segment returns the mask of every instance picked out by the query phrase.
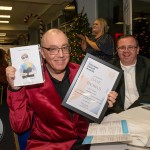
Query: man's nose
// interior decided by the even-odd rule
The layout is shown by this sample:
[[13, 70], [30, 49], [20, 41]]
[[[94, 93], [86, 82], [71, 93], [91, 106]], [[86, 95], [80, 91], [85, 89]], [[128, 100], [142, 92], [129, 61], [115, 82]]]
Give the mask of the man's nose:
[[65, 55], [63, 53], [63, 49], [60, 48], [58, 51], [59, 56], [63, 57], [61, 56]]

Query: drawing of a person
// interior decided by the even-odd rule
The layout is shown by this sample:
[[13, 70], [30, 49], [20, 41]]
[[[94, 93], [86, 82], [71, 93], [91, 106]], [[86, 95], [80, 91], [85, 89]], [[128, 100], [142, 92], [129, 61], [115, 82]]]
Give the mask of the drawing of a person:
[[35, 73], [36, 73], [36, 69], [34, 64], [33, 63], [29, 61], [29, 57], [28, 54], [25, 53], [21, 55], [21, 58], [23, 62], [20, 66], [20, 67], [19, 71], [23, 79], [29, 77], [34, 77]]

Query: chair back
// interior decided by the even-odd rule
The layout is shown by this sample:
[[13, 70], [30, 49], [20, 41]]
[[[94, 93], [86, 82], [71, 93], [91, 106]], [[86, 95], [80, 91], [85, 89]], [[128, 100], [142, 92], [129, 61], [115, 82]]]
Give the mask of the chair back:
[[2, 105], [3, 95], [3, 89], [4, 89], [3, 85], [0, 85], [0, 105]]
[[4, 129], [2, 120], [0, 118], [0, 141], [3, 139]]

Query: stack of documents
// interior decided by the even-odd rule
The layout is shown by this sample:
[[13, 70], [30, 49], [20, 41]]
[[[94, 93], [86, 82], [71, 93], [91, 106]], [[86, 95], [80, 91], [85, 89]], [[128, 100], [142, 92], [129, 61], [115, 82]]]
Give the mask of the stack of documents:
[[106, 143], [110, 142], [108, 143], [115, 142], [124, 142], [131, 141], [132, 139], [129, 133], [128, 128], [127, 121], [125, 120], [121, 120], [119, 121], [105, 122], [100, 124], [92, 123], [90, 125], [88, 130], [87, 135], [83, 142], [83, 144], [105, 143], [108, 142]]
[[[115, 135], [117, 135], [120, 131], [121, 135], [119, 136], [124, 135], [123, 129], [119, 131], [118, 127], [120, 126], [118, 125], [114, 125], [116, 126], [116, 130], [114, 127], [112, 131], [111, 131], [106, 128], [110, 128], [110, 125], [108, 124], [113, 123], [122, 120], [126, 120], [128, 129], [128, 135], [132, 137], [131, 140], [127, 141], [128, 144], [141, 147], [150, 147], [150, 112], [149, 107], [148, 105], [144, 105], [142, 106], [141, 106], [124, 111], [118, 114], [111, 114], [105, 117], [102, 122], [101, 124], [94, 124], [96, 125], [91, 124], [88, 131], [87, 136], [84, 141], [84, 144], [93, 143], [102, 143], [103, 141], [101, 141], [103, 136], [104, 137], [109, 137], [107, 138], [109, 139], [105, 138], [104, 142], [114, 142], [115, 140], [117, 141], [114, 137], [115, 137], [119, 137]], [[113, 135], [110, 139], [110, 134], [113, 130], [114, 134], [113, 132], [114, 136], [113, 138]], [[101, 139], [99, 138], [98, 140], [97, 136], [101, 137]], [[123, 141], [121, 137], [118, 142], [122, 140]], [[108, 125], [106, 126], [103, 125]], [[104, 126], [103, 128], [101, 127]], [[99, 130], [104, 130], [102, 131]], [[125, 137], [124, 140], [125, 142]], [[95, 129], [94, 127], [95, 125]], [[107, 136], [106, 134], [107, 132]]]

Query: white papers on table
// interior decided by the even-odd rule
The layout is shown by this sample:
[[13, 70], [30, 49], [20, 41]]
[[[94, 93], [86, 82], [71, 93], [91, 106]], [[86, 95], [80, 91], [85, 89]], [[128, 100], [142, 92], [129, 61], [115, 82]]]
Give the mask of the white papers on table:
[[131, 136], [129, 134], [128, 130], [128, 126], [126, 120], [121, 120], [119, 121], [115, 121], [98, 124], [94, 123], [91, 123], [88, 129], [87, 135], [85, 139], [84, 140], [83, 144], [102, 143], [104, 143], [109, 142], [107, 143], [114, 142], [129, 141], [131, 140]]
[[[116, 121], [122, 119], [127, 120], [128, 124], [128, 128], [129, 132], [132, 137], [132, 141], [129, 142], [129, 144], [137, 146], [148, 147], [150, 147], [150, 110], [143, 108], [142, 107], [144, 106], [139, 106], [122, 112], [118, 114], [111, 114], [107, 116], [103, 119], [103, 123], [106, 122]], [[143, 105], [145, 106], [147, 105]]]

